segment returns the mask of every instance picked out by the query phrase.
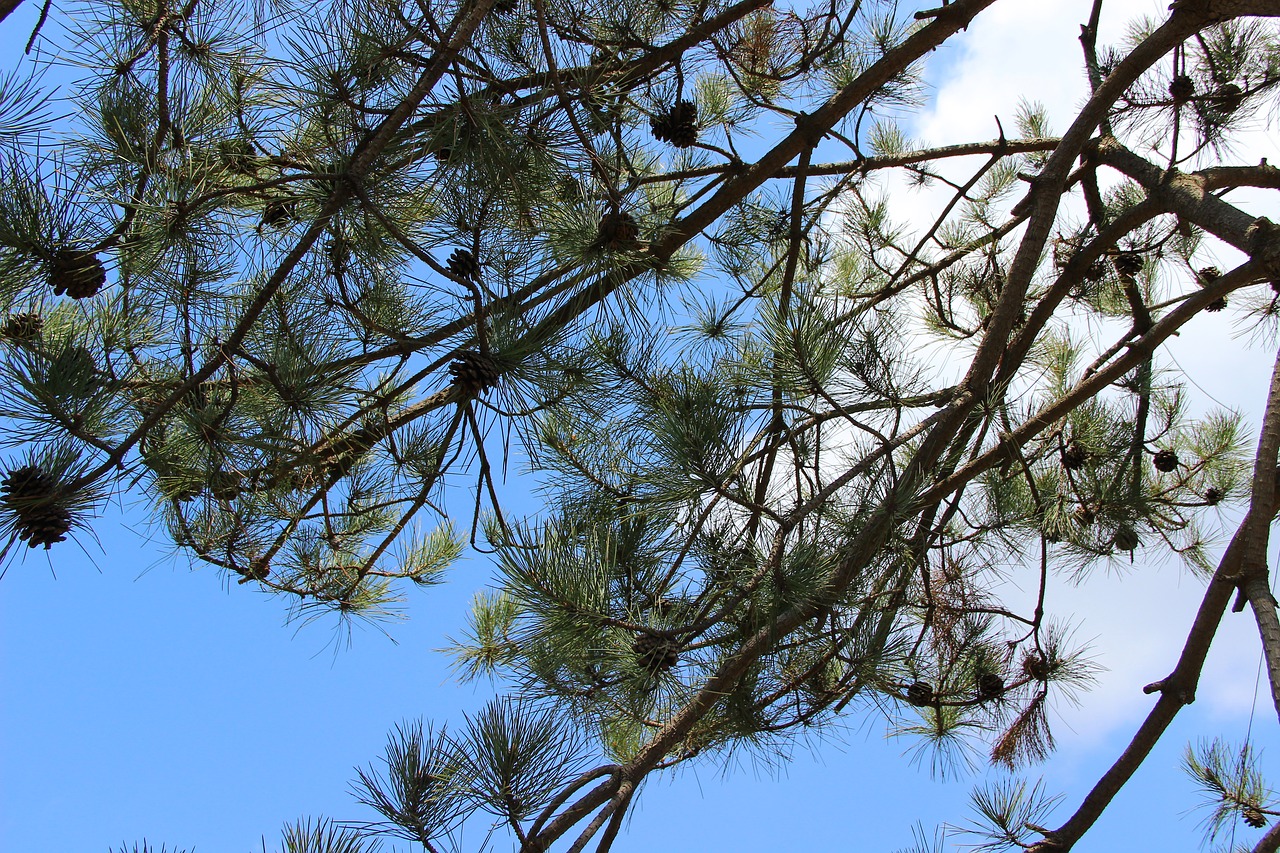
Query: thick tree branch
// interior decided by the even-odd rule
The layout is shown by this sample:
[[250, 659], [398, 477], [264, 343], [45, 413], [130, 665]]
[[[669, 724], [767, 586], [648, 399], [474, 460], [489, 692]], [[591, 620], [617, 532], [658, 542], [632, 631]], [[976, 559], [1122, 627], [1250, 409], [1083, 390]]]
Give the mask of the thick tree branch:
[[1257, 843], [1251, 853], [1276, 853], [1280, 848], [1280, 822], [1275, 822]]
[[[1254, 513], [1250, 520], [1251, 525], [1242, 557], [1240, 587], [1252, 606], [1262, 643], [1275, 708], [1280, 715], [1280, 621], [1277, 617], [1276, 601], [1271, 592], [1267, 558], [1270, 526], [1273, 515]], [[1273, 370], [1269, 400], [1261, 429], [1252, 485], [1253, 505], [1275, 507], [1276, 503], [1276, 461], [1280, 446], [1280, 352]]]
[[1100, 163], [1111, 166], [1140, 184], [1147, 193], [1167, 210], [1197, 225], [1241, 251], [1248, 253], [1251, 249], [1249, 230], [1256, 218], [1212, 194], [1208, 177], [1202, 174], [1190, 174], [1162, 168], [1128, 149], [1111, 137], [1104, 137], [1089, 145], [1090, 155]]
[[22, 0], [0, 0], [0, 24], [21, 4]]

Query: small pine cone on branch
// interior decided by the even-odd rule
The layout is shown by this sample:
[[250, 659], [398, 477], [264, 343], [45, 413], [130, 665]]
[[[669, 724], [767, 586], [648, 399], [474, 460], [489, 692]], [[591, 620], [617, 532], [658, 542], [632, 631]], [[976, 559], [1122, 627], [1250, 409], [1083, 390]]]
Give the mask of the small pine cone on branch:
[[1123, 251], [1114, 257], [1114, 264], [1117, 271], [1121, 276], [1131, 278], [1139, 274], [1142, 270], [1144, 266], [1144, 261], [1140, 253], [1133, 251]]
[[1175, 104], [1182, 104], [1194, 97], [1195, 93], [1195, 85], [1193, 79], [1189, 76], [1184, 74], [1180, 74], [1173, 77], [1169, 85], [1169, 93], [1171, 98]]
[[1210, 486], [1205, 490], [1203, 497], [1207, 505], [1214, 506], [1221, 502], [1223, 498], [1223, 493], [1216, 487]]
[[1246, 805], [1242, 811], [1242, 818], [1247, 825], [1253, 828], [1261, 828], [1267, 825], [1266, 817], [1262, 810], [1252, 805]]
[[20, 313], [18, 314], [10, 315], [0, 330], [0, 337], [15, 343], [22, 343], [31, 341], [40, 337], [43, 329], [43, 318], [37, 313]]
[[670, 638], [647, 633], [642, 633], [633, 643], [632, 650], [642, 668], [651, 674], [657, 674], [673, 668], [679, 661], [679, 645]]
[[235, 499], [243, 493], [243, 477], [236, 472], [221, 470], [216, 470], [210, 475], [209, 482], [210, 491], [214, 499], [220, 501], [230, 501]]
[[988, 701], [996, 698], [1004, 693], [1005, 685], [1003, 678], [994, 672], [985, 670], [978, 673], [976, 681], [976, 693], [979, 701]]
[[260, 558], [252, 561], [248, 566], [241, 567], [234, 569], [242, 576], [236, 583], [245, 584], [254, 581], [264, 581], [270, 576], [271, 570], [269, 564], [264, 560]]
[[472, 280], [478, 276], [480, 269], [478, 261], [472, 253], [465, 249], [456, 249], [448, 258], [447, 267], [450, 272], [463, 279]]
[[905, 693], [907, 701], [914, 706], [921, 707], [931, 705], [936, 701], [936, 697], [933, 685], [928, 682], [920, 681], [916, 681], [908, 686]]
[[1116, 550], [1132, 552], [1140, 546], [1141, 542], [1137, 532], [1132, 526], [1127, 525], [1123, 525], [1116, 530], [1113, 542]]
[[502, 376], [503, 371], [502, 364], [492, 356], [473, 351], [461, 351], [448, 368], [455, 387], [468, 399], [478, 395], [496, 384]]
[[667, 142], [678, 148], [687, 148], [696, 143], [698, 131], [698, 117], [696, 103], [686, 100], [680, 100], [667, 111], [653, 118], [650, 123], [652, 132], [656, 139]]
[[1196, 276], [1198, 281], [1201, 286], [1207, 286], [1214, 280], [1221, 276], [1221, 272], [1217, 266], [1206, 266], [1197, 271]]
[[1233, 113], [1243, 104], [1244, 94], [1240, 86], [1232, 82], [1228, 82], [1217, 87], [1210, 97], [1211, 104], [1218, 110], [1228, 115]]
[[1064, 468], [1071, 471], [1078, 470], [1084, 466], [1088, 460], [1088, 452], [1084, 446], [1078, 440], [1071, 440], [1061, 452], [1061, 461]]
[[1215, 313], [1224, 310], [1228, 304], [1226, 297], [1220, 297], [1213, 300], [1204, 308], [1208, 312]]
[[225, 170], [232, 173], [247, 176], [257, 175], [258, 163], [252, 143], [247, 138], [236, 138], [234, 139], [225, 139], [219, 142], [217, 147], [218, 159]]
[[601, 218], [598, 228], [598, 235], [594, 245], [609, 251], [624, 251], [636, 248], [638, 242], [639, 228], [634, 218], [628, 213], [624, 211], [612, 211], [607, 213]]
[[1177, 455], [1173, 450], [1163, 449], [1156, 452], [1153, 457], [1153, 465], [1159, 471], [1165, 473], [1170, 473], [1174, 471], [1178, 468], [1180, 461]]
[[1029, 652], [1024, 658], [1022, 665], [1023, 672], [1029, 677], [1042, 682], [1047, 681], [1050, 674], [1050, 667], [1049, 662], [1045, 655], [1039, 651]]
[[292, 222], [296, 221], [296, 200], [289, 198], [278, 197], [269, 199], [265, 204], [262, 217], [262, 223], [278, 230], [285, 230]]
[[54, 542], [64, 541], [73, 523], [70, 511], [59, 503], [58, 486], [56, 479], [35, 466], [29, 465], [9, 471], [0, 483], [0, 502], [15, 515], [14, 527], [18, 538], [32, 548], [42, 545], [47, 551]]
[[64, 247], [55, 251], [49, 263], [48, 280], [55, 295], [65, 295], [76, 300], [95, 296], [105, 284], [106, 276], [105, 268], [94, 253]]

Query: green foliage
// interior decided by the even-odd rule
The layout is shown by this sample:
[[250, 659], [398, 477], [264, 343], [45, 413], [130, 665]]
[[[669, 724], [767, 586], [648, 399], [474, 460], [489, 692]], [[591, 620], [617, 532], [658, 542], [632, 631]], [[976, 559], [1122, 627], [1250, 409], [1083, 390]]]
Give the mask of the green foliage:
[[385, 775], [373, 769], [357, 769], [358, 781], [354, 786], [357, 799], [380, 813], [386, 822], [368, 828], [383, 830], [394, 836], [426, 845], [453, 830], [468, 811], [462, 751], [442, 730], [438, 733], [418, 722], [398, 725], [388, 739], [384, 760], [386, 766]]
[[464, 760], [468, 794], [483, 810], [511, 821], [520, 821], [545, 806], [563, 786], [579, 773], [583, 760], [583, 744], [577, 730], [552, 707], [536, 711], [503, 698], [493, 701], [476, 716], [467, 720], [466, 732], [459, 744]]
[[1271, 822], [1278, 814], [1275, 794], [1267, 784], [1259, 766], [1260, 755], [1247, 741], [1236, 750], [1219, 737], [1201, 743], [1195, 748], [1187, 746], [1183, 760], [1183, 770], [1191, 778], [1201, 797], [1200, 807], [1209, 811], [1202, 821], [1207, 842], [1213, 843], [1221, 834], [1229, 832], [1234, 837], [1234, 827], [1237, 820], [1253, 827], [1259, 827]]
[[318, 820], [313, 823], [309, 818], [285, 827], [279, 853], [374, 853], [381, 848], [380, 842], [363, 838], [356, 831], [338, 825], [326, 820]]
[[1046, 825], [1048, 815], [1059, 799], [1045, 794], [1042, 780], [1029, 787], [1025, 781], [1009, 779], [977, 790], [971, 796], [972, 808], [977, 814], [977, 820], [964, 831], [982, 840], [971, 849], [983, 852], [1027, 848], [1028, 832], [1034, 832], [1033, 827]]
[[[140, 498], [183, 554], [289, 603], [293, 618], [396, 618], [409, 585], [437, 585], [470, 546], [491, 555], [498, 575], [449, 649], [464, 680], [488, 676], [501, 694], [454, 731], [407, 723], [390, 735], [383, 768], [360, 770], [355, 795], [382, 818], [357, 830], [320, 820], [286, 828], [285, 851], [371, 851], [381, 833], [436, 849], [473, 817], [541, 852], [581, 824], [573, 849], [610, 846], [649, 773], [705, 760], [778, 759], [799, 739], [875, 708], [938, 774], [966, 773], [981, 757], [1015, 770], [1051, 754], [1053, 702], [1078, 698], [1097, 668], [1047, 601], [1052, 576], [1087, 585], [1095, 572], [1175, 554], [1203, 577], [1213, 574], [1222, 508], [1245, 505], [1256, 465], [1243, 416], [1203, 406], [1162, 345], [1230, 296], [1241, 324], [1273, 338], [1279, 314], [1263, 224], [1228, 190], [1275, 185], [1274, 168], [1232, 162], [1233, 134], [1274, 107], [1280, 55], [1270, 19], [1209, 20], [1198, 3], [1183, 30], [1139, 21], [1127, 46], [1085, 45], [1112, 98], [1052, 139], [1047, 109], [1024, 99], [1006, 136], [941, 145], [908, 135], [927, 57], [987, 9], [987, 0], [960, 0], [910, 16], [894, 3], [547, 2], [413, 3], [343, 0], [275, 10], [231, 0], [172, 7], [132, 0], [76, 7], [68, 63], [79, 63], [77, 114], [53, 124], [39, 78], [0, 77], [0, 416], [6, 417], [0, 536], [48, 548], [85, 529], [106, 498]], [[1041, 786], [1009, 781], [977, 793], [979, 849], [1029, 846], [1053, 799]], [[1209, 833], [1269, 797], [1216, 746], [1187, 763], [1216, 804]], [[1255, 255], [1237, 270], [1200, 275], [1225, 244]], [[516, 518], [508, 493], [530, 487], [543, 503]], [[668, 123], [674, 106], [697, 119], [675, 139]], [[897, 174], [921, 209], [907, 214]]]

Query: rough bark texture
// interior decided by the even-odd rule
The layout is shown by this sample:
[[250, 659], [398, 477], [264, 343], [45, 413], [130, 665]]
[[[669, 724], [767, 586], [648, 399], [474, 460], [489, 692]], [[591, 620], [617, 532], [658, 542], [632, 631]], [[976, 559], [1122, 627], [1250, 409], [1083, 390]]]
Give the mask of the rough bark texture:
[[[1274, 705], [1280, 715], [1280, 622], [1277, 618], [1276, 602], [1271, 592], [1267, 556], [1271, 517], [1252, 517], [1253, 528], [1248, 537], [1241, 567], [1241, 588], [1252, 606], [1261, 638]], [[1262, 425], [1257, 461], [1252, 482], [1254, 505], [1275, 505], [1275, 462], [1280, 444], [1280, 354], [1278, 354], [1273, 374], [1266, 416]], [[1271, 465], [1263, 467], [1268, 459]]]

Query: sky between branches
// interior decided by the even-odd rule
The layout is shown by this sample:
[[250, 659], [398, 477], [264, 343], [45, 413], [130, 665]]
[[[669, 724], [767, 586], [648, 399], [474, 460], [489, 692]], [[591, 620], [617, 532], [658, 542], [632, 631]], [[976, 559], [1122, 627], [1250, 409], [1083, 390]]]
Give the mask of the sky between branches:
[[[300, 630], [279, 626], [279, 606], [236, 587], [224, 595], [213, 572], [176, 570], [160, 544], [113, 523], [101, 527], [98, 542], [24, 557], [0, 586], [3, 679], [0, 850], [94, 850], [146, 838], [202, 851], [245, 850], [300, 813], [358, 818], [359, 809], [344, 791], [353, 765], [374, 761], [388, 726], [419, 714], [454, 721], [483, 700], [483, 689], [455, 689], [441, 655], [431, 654], [458, 625], [460, 608], [489, 572], [482, 560], [463, 566], [451, 588], [412, 595], [409, 625], [390, 625], [397, 647], [375, 631], [356, 632], [352, 648], [331, 654], [323, 625]], [[905, 766], [902, 743], [881, 744], [884, 722], [874, 718], [819, 761], [801, 752], [792, 771], [722, 775], [708, 769], [649, 787], [618, 850], [685, 849], [780, 850], [835, 849], [843, 821], [827, 812], [843, 801], [868, 814], [856, 849], [887, 850], [910, 843], [909, 828], [895, 814], [961, 822], [967, 784], [935, 787], [924, 770]], [[1151, 565], [1139, 561], [1108, 578], [1098, 569], [1082, 589], [1057, 580], [1049, 604], [1056, 614], [1088, 613], [1077, 629], [1107, 669], [1082, 708], [1058, 708], [1059, 752], [1043, 770], [1051, 790], [1064, 790], [1070, 809], [1153, 701], [1139, 687], [1164, 675], [1176, 657], [1203, 587], [1172, 561]], [[1058, 132], [1085, 96], [1077, 27], [1088, 15], [1089, 0], [1002, 0], [929, 62], [930, 106], [903, 121], [912, 138], [931, 145], [996, 137], [996, 115], [1011, 134], [1019, 98], [1043, 101]], [[1247, 614], [1228, 617], [1211, 652], [1197, 703], [1135, 782], [1137, 794], [1167, 815], [1169, 850], [1197, 850], [1195, 815], [1175, 819], [1194, 804], [1190, 786], [1174, 769], [1182, 744], [1201, 736], [1243, 737], [1254, 702], [1259, 656], [1254, 626]], [[1246, 349], [1230, 311], [1198, 317], [1174, 346], [1177, 363], [1204, 392], [1257, 424], [1273, 355], [1264, 345]], [[1165, 4], [1142, 0], [1108, 0], [1099, 41], [1115, 42], [1134, 15], [1161, 13]], [[1135, 803], [1117, 801], [1114, 816], [1086, 838], [1084, 850], [1120, 849]], [[24, 45], [40, 4], [26, 3], [0, 27], [0, 54], [13, 56]], [[1263, 127], [1240, 137], [1237, 162], [1280, 161], [1279, 137]], [[924, 223], [937, 198], [902, 184], [890, 187], [898, 218]], [[1278, 741], [1264, 724], [1262, 744]]]

